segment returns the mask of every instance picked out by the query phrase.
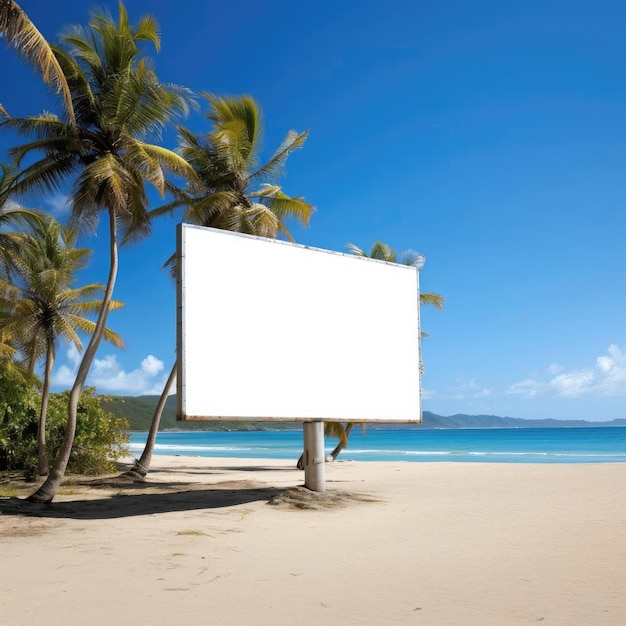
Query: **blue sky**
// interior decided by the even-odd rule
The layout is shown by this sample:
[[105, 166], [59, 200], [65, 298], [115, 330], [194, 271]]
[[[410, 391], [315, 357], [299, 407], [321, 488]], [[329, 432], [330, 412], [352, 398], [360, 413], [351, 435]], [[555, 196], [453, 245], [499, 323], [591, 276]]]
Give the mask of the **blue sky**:
[[[440, 414], [482, 413], [531, 418], [577, 418], [600, 420], [626, 417], [626, 213], [626, 40], [623, 34], [626, 6], [623, 2], [530, 0], [522, 3], [443, 1], [354, 0], [305, 2], [233, 0], [229, 3], [151, 0], [127, 0], [132, 20], [150, 11], [161, 22], [162, 52], [154, 57], [160, 80], [219, 94], [251, 94], [261, 103], [265, 116], [265, 145], [269, 154], [289, 129], [311, 131], [306, 146], [290, 158], [282, 185], [287, 194], [304, 196], [318, 208], [309, 229], [294, 229], [298, 242], [343, 252], [348, 241], [366, 249], [378, 239], [401, 251], [412, 248], [428, 256], [420, 277], [423, 290], [440, 292], [447, 299], [444, 312], [422, 309], [422, 326], [431, 335], [424, 342], [424, 408]], [[125, 337], [126, 350], [101, 347], [90, 381], [104, 392], [127, 394], [158, 393], [175, 357], [175, 290], [161, 265], [174, 249], [174, 219], [156, 222], [152, 237], [123, 251], [116, 296], [126, 307], [110, 316], [109, 325]], [[3, 77], [0, 101], [14, 117], [58, 109], [58, 100], [12, 51], [0, 45], [0, 69]], [[23, 0], [19, 3], [47, 38], [54, 40], [65, 23], [85, 23], [91, 1]], [[83, 242], [94, 249], [94, 259], [82, 280], [107, 280], [106, 232]], [[56, 389], [69, 384], [77, 355], [62, 346], [55, 371]], [[62, 194], [41, 199], [38, 206], [64, 215]], [[195, 113], [184, 123], [196, 132], [209, 128], [201, 113]], [[13, 138], [0, 136], [0, 151], [13, 144]], [[174, 148], [175, 135], [167, 134], [163, 143]]]

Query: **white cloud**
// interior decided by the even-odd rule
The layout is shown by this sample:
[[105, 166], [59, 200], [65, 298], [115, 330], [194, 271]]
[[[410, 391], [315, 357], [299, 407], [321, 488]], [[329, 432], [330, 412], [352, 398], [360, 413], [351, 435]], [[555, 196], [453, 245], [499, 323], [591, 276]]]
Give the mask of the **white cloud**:
[[547, 388], [547, 384], [534, 379], [529, 378], [522, 381], [511, 384], [507, 390], [508, 394], [522, 395], [528, 397], [534, 397], [543, 391]]
[[52, 373], [51, 380], [51, 385], [69, 389], [73, 384], [75, 379], [76, 373], [81, 356], [76, 347], [71, 343], [66, 352], [66, 357], [70, 365], [62, 365]]
[[613, 344], [608, 349], [608, 354], [597, 357], [595, 365], [587, 368], [562, 372], [562, 368], [553, 364], [547, 369], [552, 376], [545, 380], [534, 378], [528, 378], [509, 386], [507, 393], [531, 397], [554, 394], [562, 397], [597, 396], [613, 396], [626, 395], [626, 355], [617, 345]]
[[426, 389], [422, 389], [421, 392], [421, 398], [424, 400], [432, 399], [435, 395], [435, 391], [434, 390]]
[[551, 363], [548, 367], [548, 371], [549, 373], [554, 375], [558, 374], [563, 371], [564, 368], [560, 365], [556, 363]]
[[476, 398], [483, 398], [488, 397], [492, 394], [490, 390], [479, 385], [474, 378], [468, 380], [463, 378], [457, 379], [456, 384], [446, 389], [444, 393], [439, 396], [441, 398], [462, 400], [466, 400]]
[[142, 362], [141, 367], [148, 375], [155, 376], [163, 370], [164, 363], [152, 355], [148, 355]]
[[[143, 359], [139, 367], [129, 372], [125, 371], [115, 355], [107, 355], [102, 358], [94, 360], [87, 382], [87, 386], [95, 386], [99, 392], [114, 393], [126, 395], [161, 395], [167, 378], [167, 372], [164, 372], [164, 362], [151, 354]], [[80, 357], [76, 348], [72, 346], [68, 349], [66, 354], [69, 364], [62, 365], [53, 373], [52, 380], [53, 385], [67, 388], [73, 384]]]
[[57, 193], [44, 199], [45, 204], [49, 207], [50, 212], [56, 217], [63, 217], [69, 213], [69, 206], [68, 197], [63, 194]]
[[75, 378], [75, 370], [74, 370], [66, 365], [62, 365], [52, 373], [51, 378], [51, 385], [54, 387], [59, 387], [65, 389], [69, 388], [73, 385]]
[[[57, 193], [43, 198], [43, 202], [50, 213], [57, 218], [62, 218], [69, 214], [70, 210], [70, 207], [67, 195]], [[8, 199], [5, 204], [5, 208], [12, 209], [22, 208], [23, 205], [11, 199]]]

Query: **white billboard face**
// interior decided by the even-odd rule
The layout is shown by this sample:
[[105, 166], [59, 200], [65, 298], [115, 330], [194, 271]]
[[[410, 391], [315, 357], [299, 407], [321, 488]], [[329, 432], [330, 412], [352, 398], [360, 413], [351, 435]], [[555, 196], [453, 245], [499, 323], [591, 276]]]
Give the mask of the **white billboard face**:
[[418, 271], [414, 268], [272, 240], [181, 224], [178, 239], [178, 418], [185, 420], [223, 419], [300, 421], [421, 422], [420, 401]]

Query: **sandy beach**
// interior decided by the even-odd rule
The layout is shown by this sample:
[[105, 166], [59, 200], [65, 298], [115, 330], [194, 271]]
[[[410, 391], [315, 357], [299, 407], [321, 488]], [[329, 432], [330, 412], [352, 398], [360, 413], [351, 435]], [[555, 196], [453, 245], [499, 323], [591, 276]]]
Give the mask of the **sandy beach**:
[[[64, 485], [53, 506], [33, 506], [5, 496], [0, 502], [0, 623], [7, 626], [213, 624], [307, 625], [386, 624], [616, 624], [626, 624], [626, 464], [571, 465], [442, 463], [374, 463], [338, 462], [328, 465], [326, 497], [302, 497], [303, 474], [289, 461], [157, 456], [147, 482], [73, 480]], [[16, 486], [10, 496], [28, 494], [33, 488]]]

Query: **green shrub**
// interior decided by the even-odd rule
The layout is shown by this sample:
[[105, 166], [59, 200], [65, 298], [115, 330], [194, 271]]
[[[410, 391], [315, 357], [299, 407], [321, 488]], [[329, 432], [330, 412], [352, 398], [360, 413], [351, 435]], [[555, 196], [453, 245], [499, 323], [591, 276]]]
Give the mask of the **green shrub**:
[[40, 402], [40, 398], [27, 374], [13, 361], [2, 362], [0, 369], [0, 470], [13, 469], [23, 470], [30, 475], [37, 467], [37, 425]]
[[[86, 388], [81, 395], [78, 407], [76, 433], [68, 468], [68, 473], [95, 474], [107, 473], [116, 470], [113, 461], [130, 454], [126, 445], [129, 440], [129, 425], [127, 420], [115, 416], [104, 408], [110, 400], [108, 396], [97, 395], [94, 388]], [[54, 459], [61, 444], [65, 431], [69, 399], [69, 390], [59, 394], [52, 394], [50, 398], [47, 417], [49, 454]]]
[[[78, 404], [76, 433], [67, 473], [98, 474], [114, 471], [113, 461], [128, 454], [129, 426], [126, 420], [115, 416], [105, 409], [109, 397], [95, 395], [95, 388], [85, 388]], [[40, 401], [40, 396], [24, 381], [22, 385], [16, 377], [5, 377], [4, 369], [0, 381], [0, 470], [22, 470], [29, 477], [35, 477], [37, 470], [37, 429]], [[50, 395], [46, 425], [46, 435], [49, 459], [52, 465], [60, 447], [66, 430], [69, 395], [67, 391], [62, 393]], [[9, 394], [3, 395], [3, 387], [7, 387]]]

